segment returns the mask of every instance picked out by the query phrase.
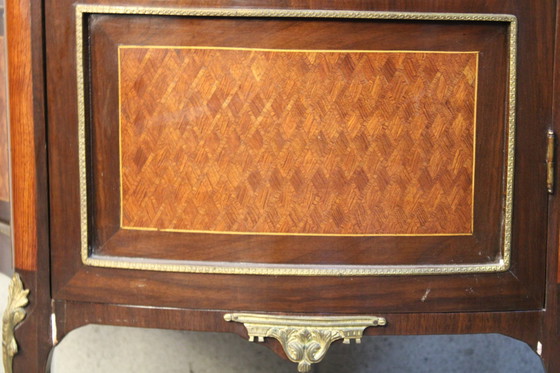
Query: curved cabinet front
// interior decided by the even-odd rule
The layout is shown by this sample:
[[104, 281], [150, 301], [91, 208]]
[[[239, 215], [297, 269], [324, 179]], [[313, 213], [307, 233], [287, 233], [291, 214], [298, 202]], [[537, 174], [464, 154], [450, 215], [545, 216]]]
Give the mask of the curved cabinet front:
[[245, 8], [211, 7], [206, 3], [172, 1], [163, 6], [147, 1], [115, 6], [107, 2], [47, 1], [47, 57], [53, 294], [58, 300], [229, 311], [382, 315], [391, 312], [423, 312], [537, 310], [543, 308], [545, 275], [546, 181], [543, 152], [550, 106], [551, 57], [537, 70], [537, 46], [552, 48], [552, 38], [541, 29], [540, 9], [526, 10], [521, 1], [472, 3], [428, 1], [413, 5], [372, 3], [366, 6], [342, 10], [344, 4], [325, 2], [326, 9], [277, 9], [275, 2], [261, 10], [248, 0]]

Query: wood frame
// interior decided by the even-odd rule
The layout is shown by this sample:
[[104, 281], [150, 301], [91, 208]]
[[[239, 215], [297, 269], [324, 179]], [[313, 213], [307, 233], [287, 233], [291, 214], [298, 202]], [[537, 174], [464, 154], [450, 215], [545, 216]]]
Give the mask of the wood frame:
[[[83, 193], [86, 189], [75, 184], [79, 174], [87, 168], [79, 166], [83, 159], [76, 156], [76, 147], [80, 151], [79, 131], [85, 131], [85, 127], [76, 128], [73, 124], [81, 118], [80, 109], [92, 115], [89, 111], [68, 104], [78, 102], [80, 85], [71, 78], [74, 73], [81, 79], [80, 66], [70, 57], [79, 52], [65, 42], [69, 37], [63, 30], [80, 35], [86, 21], [96, 27], [112, 15], [80, 21], [73, 18], [76, 10], [59, 1], [51, 13], [65, 20], [65, 27], [47, 27], [47, 50], [54, 54], [67, 57], [56, 61], [56, 65], [47, 65], [47, 74], [51, 74], [49, 100], [50, 193], [51, 211], [51, 238], [53, 266], [65, 270], [54, 270], [52, 277], [54, 298], [77, 301], [84, 299], [103, 303], [107, 301], [156, 306], [161, 303], [180, 308], [229, 308], [242, 310], [278, 312], [368, 312], [373, 306], [378, 311], [388, 311], [397, 308], [402, 312], [430, 310], [434, 312], [475, 311], [534, 310], [542, 307], [544, 294], [536, 290], [544, 283], [542, 252], [544, 246], [528, 239], [521, 231], [531, 231], [538, 238], [545, 227], [543, 216], [531, 216], [531, 225], [525, 225], [526, 221], [515, 219], [513, 223], [515, 241], [511, 267], [506, 272], [474, 274], [466, 268], [465, 275], [445, 277], [441, 276], [415, 276], [413, 281], [406, 276], [384, 277], [335, 277], [336, 272], [326, 273], [310, 268], [305, 278], [263, 276], [258, 279], [228, 271], [223, 274], [209, 271], [205, 268], [194, 273], [182, 273], [178, 266], [158, 267], [141, 260], [128, 266], [86, 255], [84, 248], [83, 225], [75, 224], [84, 213]], [[514, 205], [514, 216], [521, 216], [526, 208], [545, 210], [545, 200], [537, 190], [537, 185], [525, 177], [519, 179], [515, 187], [519, 196], [532, 196], [518, 199]], [[140, 296], [130, 297], [131, 279], [141, 280], [147, 276], [143, 269], [153, 269]], [[303, 294], [307, 290], [326, 294], [322, 299], [293, 302], [293, 294]], [[532, 96], [540, 92], [524, 77], [520, 77], [520, 94]], [[421, 297], [434, 281], [441, 285], [441, 292], [432, 293], [430, 306], [420, 301]], [[354, 301], [350, 304], [336, 303], [350, 294], [366, 296], [366, 302]], [[518, 110], [518, 120], [532, 122], [536, 112]], [[237, 288], [262, 288], [260, 292], [236, 292], [237, 298], [223, 296]], [[434, 8], [437, 13], [458, 12], [462, 7], [458, 6]], [[207, 296], [200, 292], [209, 283], [219, 291]], [[137, 2], [117, 12], [135, 13], [134, 5], [151, 4], [148, 2]], [[537, 163], [534, 150], [527, 158], [519, 158], [519, 162]], [[522, 125], [518, 134], [522, 139], [530, 136], [528, 127]], [[538, 146], [527, 142], [519, 144], [519, 151]], [[423, 13], [431, 8], [425, 5], [412, 10]], [[471, 297], [464, 297], [465, 289], [476, 289]], [[528, 38], [528, 31], [520, 34], [520, 43]], [[512, 7], [502, 9], [504, 14], [515, 13]], [[473, 8], [472, 13], [483, 13], [483, 8]], [[99, 11], [112, 12], [111, 7], [101, 7]], [[542, 100], [549, 100], [547, 92], [542, 91]], [[544, 179], [544, 172], [539, 172], [535, 177]], [[244, 265], [243, 274], [258, 274], [246, 270]], [[77, 30], [67, 29], [75, 22]], [[348, 275], [364, 274], [359, 267], [357, 272]], [[82, 252], [77, 252], [76, 248], [81, 242]], [[99, 3], [91, 1], [85, 7]], [[379, 8], [389, 11], [395, 7]], [[267, 267], [261, 274], [271, 271]], [[170, 3], [168, 8], [173, 9], [174, 3]], [[79, 54], [79, 61], [85, 55]]]
[[[82, 241], [82, 258], [87, 265], [126, 268], [127, 263], [137, 269], [142, 266], [133, 259], [138, 258], [168, 260], [175, 271], [215, 273], [308, 274], [394, 275], [399, 274], [442, 273], [499, 272], [509, 267], [509, 244], [504, 223], [503, 238], [495, 231], [502, 220], [501, 209], [494, 206], [504, 203], [503, 211], [509, 210], [503, 197], [505, 187], [499, 174], [487, 165], [494, 162], [478, 162], [476, 187], [481, 191], [475, 194], [477, 201], [474, 234], [450, 239], [448, 235], [419, 237], [408, 234], [396, 241], [392, 234], [361, 237], [345, 237], [341, 235], [312, 237], [239, 235], [234, 239], [227, 235], [215, 235], [213, 239], [205, 234], [150, 231], [132, 231], [118, 228], [118, 197], [112, 197], [116, 170], [114, 161], [118, 147], [115, 142], [116, 110], [113, 106], [117, 95], [115, 83], [117, 79], [115, 52], [118, 45], [143, 43], [164, 45], [178, 42], [172, 38], [146, 31], [163, 26], [154, 24], [159, 17], [140, 25], [143, 17], [138, 17], [138, 25], [133, 24], [125, 36], [119, 30], [126, 27], [118, 22], [119, 11], [127, 13], [127, 18], [133, 18], [135, 10], [157, 15], [158, 9], [137, 10], [133, 7], [109, 8], [88, 6], [78, 10], [78, 16], [90, 16], [91, 30], [85, 28], [78, 33], [91, 37], [90, 57], [91, 65], [78, 66], [78, 70], [92, 71], [91, 83], [84, 83], [92, 97], [85, 97], [83, 105], [88, 108], [92, 119], [86, 121], [89, 154], [87, 180], [91, 180], [88, 195], [90, 214], [82, 212], [82, 216], [91, 215], [89, 226], [91, 241], [87, 245], [93, 257], [85, 258], [85, 245]], [[504, 46], [510, 44], [510, 55], [515, 48], [515, 40], [504, 40], [503, 28], [492, 23], [470, 24], [469, 17], [478, 18], [482, 16], [466, 16], [465, 21], [458, 14], [449, 26], [450, 37], [457, 37], [458, 41], [454, 48], [471, 49], [478, 48], [488, 58], [495, 65], [481, 67], [481, 101], [488, 101], [487, 97], [497, 97], [495, 105], [482, 105], [478, 117], [488, 117], [497, 121], [480, 121], [478, 138], [483, 140], [477, 146], [478, 159], [491, 159], [498, 164], [504, 152], [491, 150], [489, 144], [499, 143], [503, 147], [505, 140], [499, 134], [513, 130], [513, 126], [504, 132], [501, 114], [506, 111], [507, 99], [502, 100], [502, 95], [515, 96], [514, 86], [509, 93], [500, 91], [509, 84], [501, 81], [508, 76], [506, 57], [502, 55]], [[363, 17], [362, 22], [372, 21], [381, 22], [393, 32], [404, 27], [414, 32], [414, 24], [400, 23], [398, 19], [384, 20], [392, 14], [362, 12], [355, 15]], [[172, 10], [179, 16], [173, 26], [186, 36], [196, 32], [196, 26], [186, 21], [190, 13], [196, 14], [198, 10], [179, 10]], [[375, 38], [380, 48], [413, 49], [422, 37], [420, 32], [407, 39], [415, 42], [399, 44], [380, 35]], [[239, 260], [255, 264], [239, 268], [234, 265], [224, 268], [214, 262], [232, 262], [237, 250], [244, 251]], [[262, 27], [268, 28], [286, 22], [270, 13], [271, 20], [255, 18], [254, 22], [262, 22]], [[507, 15], [492, 15], [492, 20], [499, 19], [508, 28], [516, 29], [515, 20]], [[316, 21], [322, 23], [347, 23], [344, 13], [328, 13], [333, 19]], [[463, 36], [461, 29], [463, 22], [478, 29], [472, 37]], [[438, 42], [430, 43], [430, 37], [424, 37], [423, 48], [446, 48]], [[269, 246], [273, 246], [269, 257], [274, 257], [274, 263], [263, 263], [262, 254]], [[438, 247], [438, 258], [426, 257], [426, 247]], [[314, 271], [298, 271], [298, 263], [317, 265]], [[356, 249], [349, 252], [333, 250], [327, 254], [323, 252], [335, 247], [351, 247]], [[236, 17], [226, 17], [233, 30], [220, 33], [227, 35], [235, 30]], [[497, 86], [484, 84], [498, 74], [501, 82]], [[395, 258], [395, 252], [384, 247], [401, 247], [402, 258]], [[165, 265], [155, 261], [146, 263], [151, 268], [165, 269]], [[150, 248], [163, 245], [167, 248], [165, 253], [156, 253]], [[361, 42], [358, 36], [356, 41], [340, 40], [340, 46]], [[300, 13], [302, 23], [314, 20], [305, 13]], [[322, 262], [315, 263], [316, 253], [323, 250]], [[285, 253], [292, 252], [292, 257], [282, 258], [275, 250]], [[200, 23], [211, 25], [212, 19], [201, 18]], [[373, 257], [380, 266], [368, 266]], [[273, 264], [283, 264], [289, 268], [274, 268]], [[417, 14], [410, 17], [422, 18], [431, 14]], [[187, 25], [181, 28], [180, 18], [184, 18]], [[515, 85], [515, 76], [510, 75], [511, 86]], [[338, 266], [339, 262], [356, 266]], [[209, 43], [212, 38], [206, 37], [203, 42]], [[502, 242], [502, 253], [496, 252]], [[225, 256], [220, 256], [220, 251], [228, 252]], [[110, 259], [119, 256], [118, 262]], [[376, 29], [371, 27], [367, 31], [372, 32]], [[488, 179], [483, 175], [494, 175]]]
[[[176, 309], [156, 310], [151, 307], [130, 307], [106, 303], [86, 302], [72, 298], [71, 293], [52, 292], [50, 284], [51, 269], [49, 255], [50, 249], [47, 169], [45, 109], [46, 105], [44, 72], [45, 58], [50, 52], [44, 50], [45, 26], [49, 34], [56, 23], [53, 19], [46, 19], [42, 2], [27, 0], [14, 0], [7, 3], [9, 62], [11, 120], [13, 209], [18, 213], [13, 217], [15, 269], [22, 276], [25, 287], [30, 290], [30, 303], [26, 320], [16, 331], [16, 337], [21, 348], [14, 360], [14, 372], [44, 372], [52, 345], [70, 331], [93, 320], [112, 325], [129, 325], [150, 327], [191, 329], [234, 332], [244, 336], [245, 331], [240, 324], [222, 323], [223, 312], [189, 309]], [[428, 307], [422, 310], [428, 313], [388, 313], [396, 327], [388, 329], [368, 329], [367, 334], [396, 334], [479, 333], [499, 332], [524, 341], [536, 350], [539, 341], [543, 346], [543, 355], [548, 371], [553, 372], [560, 370], [560, 342], [558, 266], [558, 229], [560, 217], [560, 203], [556, 195], [549, 197], [549, 224], [546, 256], [525, 258], [532, 265], [539, 267], [546, 259], [547, 267], [546, 285], [540, 282], [531, 286], [530, 292], [542, 300], [541, 292], [546, 289], [546, 302], [544, 308], [525, 311], [434, 313]], [[560, 33], [545, 36], [549, 43], [555, 37], [555, 50], [545, 48], [538, 51], [540, 59], [544, 65], [554, 64], [554, 115], [552, 126], [556, 132], [560, 131], [558, 96], [560, 89]], [[560, 16], [560, 3], [538, 2], [542, 7], [543, 17], [531, 24], [535, 30], [551, 30], [555, 20]], [[524, 97], [523, 105], [539, 111], [541, 120], [548, 118], [546, 112], [552, 107], [552, 102], [536, 97]], [[544, 143], [545, 129], [548, 122], [536, 123], [536, 130], [543, 132], [543, 140], [533, 145], [536, 150]], [[527, 224], [538, 223], [521, 210], [518, 217]], [[519, 161], [524, 165], [533, 162], [541, 156], [539, 152]], [[57, 334], [53, 336], [50, 321], [51, 311], [56, 315]], [[536, 2], [526, 2], [518, 11], [531, 11]], [[553, 81], [550, 71], [540, 71], [541, 76]], [[281, 355], [276, 343], [266, 343]], [[258, 6], [259, 2], [250, 0], [246, 4]], [[47, 12], [52, 12], [55, 5], [49, 4]], [[353, 312], [340, 307], [339, 312]], [[539, 176], [544, 173], [544, 167], [538, 170]], [[209, 5], [202, 0], [197, 5]], [[102, 268], [98, 274], [107, 274]], [[124, 321], [132, 319], [132, 314], [136, 322]], [[379, 1], [378, 6], [387, 6]], [[334, 2], [332, 6], [343, 5]], [[292, 5], [302, 5], [294, 1]]]

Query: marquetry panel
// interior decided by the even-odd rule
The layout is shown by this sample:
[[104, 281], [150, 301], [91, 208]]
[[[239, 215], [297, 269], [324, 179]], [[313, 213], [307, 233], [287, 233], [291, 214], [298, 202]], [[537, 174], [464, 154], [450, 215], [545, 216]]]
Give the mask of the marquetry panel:
[[207, 48], [166, 48], [122, 47], [120, 51], [120, 77], [122, 225], [128, 228], [207, 231], [306, 234], [468, 234], [472, 231], [473, 175], [477, 57], [476, 53], [324, 51], [293, 51]]

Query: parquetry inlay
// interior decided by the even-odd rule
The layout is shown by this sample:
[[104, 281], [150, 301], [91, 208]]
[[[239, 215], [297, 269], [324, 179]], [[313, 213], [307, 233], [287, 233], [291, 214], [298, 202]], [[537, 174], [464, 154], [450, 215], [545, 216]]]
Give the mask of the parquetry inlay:
[[477, 53], [304, 51], [237, 50], [214, 48], [179, 48], [121, 47], [119, 51], [122, 221], [123, 227], [168, 230], [313, 234], [466, 234], [472, 231], [473, 176], [477, 59]]

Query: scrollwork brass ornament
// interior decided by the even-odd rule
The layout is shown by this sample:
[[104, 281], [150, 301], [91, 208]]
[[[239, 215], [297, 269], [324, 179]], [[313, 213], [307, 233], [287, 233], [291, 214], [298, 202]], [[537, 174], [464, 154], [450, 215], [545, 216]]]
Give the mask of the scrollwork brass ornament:
[[312, 364], [320, 362], [325, 356], [331, 344], [336, 340], [343, 339], [343, 343], [350, 343], [350, 339], [360, 343], [365, 329], [370, 326], [386, 326], [386, 321], [383, 317], [369, 316], [324, 317], [290, 316], [266, 315], [233, 313], [224, 315], [224, 320], [243, 323], [247, 330], [250, 341], [264, 342], [264, 338], [270, 337], [279, 340], [288, 358], [293, 362], [298, 363], [298, 372], [309, 372]]
[[12, 278], [9, 286], [8, 301], [6, 310], [4, 312], [2, 320], [2, 334], [3, 338], [2, 343], [4, 369], [5, 373], [12, 373], [12, 364], [14, 356], [18, 353], [18, 347], [14, 333], [16, 326], [22, 322], [26, 316], [26, 312], [24, 308], [28, 303], [28, 298], [29, 290], [24, 288], [20, 277], [16, 272]]

